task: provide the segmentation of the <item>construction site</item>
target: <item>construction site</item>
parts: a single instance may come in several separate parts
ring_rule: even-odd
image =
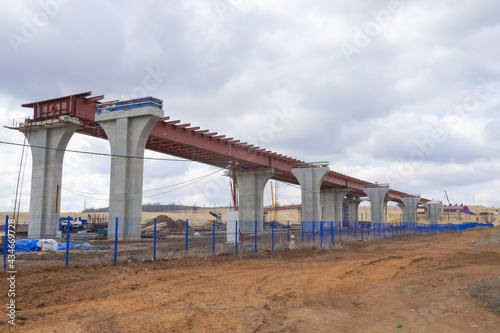
[[[4,279],[17,273],[16,326],[8,328],[32,331],[171,331],[346,331],[424,331],[496,332],[499,326],[500,244],[498,209],[450,203],[446,192],[447,203],[393,189],[389,184],[372,183],[330,170],[329,162],[307,162],[280,154],[164,116],[162,99],[149,97],[123,101],[101,102],[104,96],[91,97],[90,92],[22,105],[33,110],[33,117],[11,128],[24,134],[23,157],[31,150],[33,158],[29,212],[20,212],[17,191],[14,211],[0,215],[4,222],[1,247],[4,253]],[[145,149],[217,167],[225,171],[232,199],[230,207],[188,209],[159,212],[143,212],[143,166]],[[108,140],[111,151],[109,206],[104,211],[61,214],[62,164],[66,147],[74,132]],[[279,181],[301,188],[301,205],[280,205],[276,187]],[[271,204],[264,205],[264,188],[271,181]]]

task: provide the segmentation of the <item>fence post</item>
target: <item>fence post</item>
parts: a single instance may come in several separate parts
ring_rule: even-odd
[[[322,226],[323,228],[322,224],[324,223],[320,222],[319,221],[320,225],[320,248],[322,248],[323,242],[323,231]]]
[[[154,246],[153,261],[157,260],[156,259],[156,245],[157,229],[157,220],[155,217],[154,222]]]
[[[339,242],[343,241],[342,240],[342,222],[339,222]]]
[[[117,259],[117,250],[118,232],[118,217],[116,218],[115,227],[115,241],[114,258],[114,265],[116,265]]]
[[[314,244],[315,241],[315,223],[313,220],[312,225],[312,240]]]
[[[347,222],[347,240],[349,240],[350,234],[350,224],[351,223]],[[343,220],[341,223],[343,224]]]
[[[361,224],[361,236],[363,242],[364,240],[364,226],[365,225]]]
[[[235,254],[239,253],[238,252],[238,221],[236,221],[235,228]]]
[[[8,225],[9,217],[10,216],[6,215],[5,228],[5,232],[3,241],[4,243],[4,259],[3,257],[4,263],[4,269],[5,271],[7,267],[6,262],[7,264],[7,254],[8,248],[7,244],[8,242]],[[15,252],[15,247],[14,250]]]
[[[287,223],[287,243],[290,243],[290,224],[288,220]]]
[[[213,222],[213,226],[212,237],[213,235],[212,240],[212,253],[214,256],[215,252],[215,225],[216,223],[214,219]]]
[[[255,221],[255,252],[257,252],[257,239],[258,241],[257,234],[257,221]]]
[[[69,247],[70,229],[70,221],[71,217],[69,215],[67,218],[67,235],[66,244],[66,257],[65,266],[68,267],[69,255]]]
[[[187,218],[186,221],[186,245],[185,243],[186,247],[186,253],[188,253],[189,245],[189,222]]]
[[[331,225],[331,230],[332,244],[332,248],[334,248],[334,244],[335,246],[334,241],[334,223],[332,220]]]
[[[383,236],[385,240],[386,237],[386,223],[384,223],[383,226]]]
[[[303,221],[301,222],[302,228],[301,226],[302,238],[302,244],[304,241],[304,222]]]
[[[354,234],[355,232],[355,240],[357,240],[357,233],[358,223],[356,222],[354,222],[355,230]]]
[[[274,245],[275,229],[275,222],[273,219],[272,224],[272,250],[274,250]]]

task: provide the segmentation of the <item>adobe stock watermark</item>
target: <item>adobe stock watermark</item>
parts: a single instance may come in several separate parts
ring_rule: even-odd
[[[233,12],[242,2],[242,0],[212,0],[212,6],[214,10],[221,20],[225,19],[229,13]]]
[[[146,74],[143,76],[141,84],[134,86],[131,90],[129,95],[124,95],[120,96],[120,100],[128,100],[142,97],[146,97],[150,95],[152,91],[156,90],[165,80],[169,75],[169,73],[162,71],[158,63],[154,68],[148,65],[145,69]]]
[[[76,147],[70,149],[77,151],[75,152],[67,152],[64,161],[68,166],[72,168],[76,168],[80,166],[84,163],[86,163],[85,155],[77,152],[91,152],[93,151],[93,147],[89,140],[84,139],[80,138],[76,143]]]
[[[21,46],[28,44],[33,39],[39,35],[40,31],[48,25],[49,21],[58,15],[62,6],[67,4],[72,0],[40,0],[38,1],[40,8],[30,17],[25,16],[21,18],[22,24],[19,33],[10,31],[7,36],[11,46],[15,53],[19,53]]]
[[[500,81],[494,81],[491,73],[487,79],[482,76],[478,78],[479,83],[474,90],[474,93],[467,96],[463,99],[462,103],[456,105],[448,109],[448,115],[456,116],[462,119],[470,115],[475,112],[481,103],[483,103],[492,97],[493,94],[497,93],[500,87]]]
[[[383,29],[388,27],[392,23],[394,15],[398,14],[402,8],[402,2],[397,0],[392,0],[388,3],[387,8],[376,12],[371,12],[373,19],[365,24],[363,28],[355,27],[354,30],[355,34],[351,43],[343,42],[339,46],[347,62],[350,64],[352,61],[351,57],[355,54],[359,54],[364,49],[369,46],[372,40],[380,35]]]
[[[249,143],[257,146],[269,143],[273,141],[276,135],[285,131],[286,129],[296,117],[295,113],[289,111],[287,107],[282,108],[273,110],[272,116],[271,116],[267,125],[259,129],[257,133],[249,137]]]
[[[415,142],[417,148],[411,151],[407,158],[402,157],[399,162],[395,174],[393,169],[388,177],[389,184],[393,181],[399,182],[403,182],[414,174],[417,164],[424,162],[436,153],[438,146],[449,140],[449,135],[443,128],[435,127],[429,137]],[[491,74],[486,80],[483,76],[478,78],[479,83],[476,86],[473,93],[465,97],[462,102],[448,109],[447,115],[459,117],[453,126],[458,127],[461,119],[462,121],[465,117],[473,115],[480,105],[489,99],[500,90],[500,81],[494,81]]]
[[[278,134],[285,131],[296,117],[295,113],[290,111],[289,107],[284,107],[274,110],[266,126],[259,129],[259,131],[253,136],[249,136],[248,144],[251,144],[256,147],[266,148],[260,146],[272,142]],[[228,177],[218,177],[204,186],[203,195],[208,200],[219,196],[221,192],[228,191]],[[259,163],[262,156],[260,153],[253,153],[250,162],[254,162]],[[234,149],[240,149],[239,147]]]

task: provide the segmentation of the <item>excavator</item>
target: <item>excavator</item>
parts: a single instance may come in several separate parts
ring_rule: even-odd
[[[212,216],[216,218],[216,220],[207,220],[207,222],[203,225],[211,227],[215,224],[218,230],[221,226],[224,226],[224,224],[222,221],[222,215],[221,213],[217,213],[210,211],[210,213]]]

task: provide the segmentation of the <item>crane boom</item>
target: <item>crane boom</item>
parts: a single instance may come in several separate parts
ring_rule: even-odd
[[[451,204],[446,190],[444,191],[447,201],[448,201],[448,205],[451,206]]]
[[[273,182],[271,182],[271,195],[272,199],[273,215],[273,220],[274,222],[276,218],[275,215],[275,204],[274,197],[273,186]]]

